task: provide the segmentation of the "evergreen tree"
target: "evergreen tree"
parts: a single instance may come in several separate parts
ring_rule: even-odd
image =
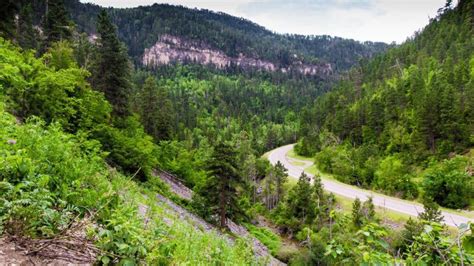
[[[284,184],[288,181],[288,177],[287,170],[279,160],[276,165],[274,167],[274,171],[276,187],[276,193],[277,193],[276,197],[277,197],[276,201],[278,202],[280,201],[283,194],[283,188]]]
[[[321,177],[319,175],[315,175],[313,178],[313,191],[315,199],[318,205],[322,203],[324,200],[324,187],[322,183]]]
[[[319,224],[322,225],[323,223],[323,219],[327,217],[329,209],[332,207],[332,202],[326,198],[326,196],[324,193],[324,187],[322,183],[321,179],[319,175],[315,175],[313,178],[313,188],[312,186],[313,194],[313,199],[312,204],[314,204],[315,218],[319,220]]]
[[[124,46],[118,38],[116,28],[112,23],[106,11],[102,10],[98,17],[98,21],[97,30],[100,36],[97,43],[96,59],[94,63],[91,80],[94,88],[104,93],[106,98],[113,105],[113,115],[120,117],[124,117],[130,114],[128,98],[129,92],[131,86],[130,81],[130,63]]]
[[[415,238],[419,236],[423,230],[423,224],[420,222],[410,217],[408,221],[405,223],[404,228],[401,232],[401,242],[398,247],[402,252],[407,252],[411,244],[415,241]]]
[[[43,49],[50,46],[53,42],[57,42],[63,40],[68,40],[72,38],[72,32],[73,24],[71,20],[69,19],[69,15],[64,5],[64,0],[48,0],[46,8],[46,17],[44,22],[43,29],[45,37],[45,41]]]
[[[361,202],[359,198],[356,198],[353,203],[352,206],[352,221],[353,223],[357,228],[361,226],[363,222],[362,220],[363,216],[362,213],[362,209]]]
[[[274,208],[276,201],[276,184],[275,169],[273,166],[269,171],[267,176],[265,177],[264,184],[264,193],[265,203],[268,210],[270,210]]]
[[[89,70],[91,66],[92,60],[93,59],[94,45],[89,41],[88,36],[86,33],[82,33],[77,36],[77,38],[73,41],[75,58],[78,64],[82,67]]]
[[[211,159],[208,163],[208,168],[210,176],[203,187],[198,192],[201,197],[205,199],[206,205],[210,208],[212,213],[217,214],[219,218],[218,223],[221,228],[227,227],[227,218],[243,217],[244,213],[238,202],[239,192],[239,188],[244,185],[243,180],[238,173],[237,167],[235,164],[235,150],[229,145],[222,142],[216,145]]]
[[[366,220],[368,221],[372,221],[375,217],[375,207],[373,203],[373,199],[374,198],[370,197],[364,202],[363,207],[363,212]]]
[[[6,0],[8,1],[3,1],[0,5],[0,37],[3,37],[9,39],[13,39],[15,36],[15,16],[19,10],[19,2],[21,1],[13,0]]]
[[[442,222],[444,218],[442,214],[441,210],[439,210],[439,205],[434,202],[433,200],[425,198],[423,203],[424,211],[418,215],[419,219],[423,220],[424,221],[440,223]]]
[[[313,213],[314,211],[311,204],[312,198],[312,192],[311,188],[310,179],[303,171],[300,176],[296,185],[290,191],[288,197],[288,207],[292,215],[290,216],[300,219],[302,223],[305,223],[308,218],[314,217]]]
[[[246,179],[246,182],[249,183],[252,190],[251,195],[252,199],[252,203],[256,204],[257,188],[258,185],[257,180],[257,161],[256,156],[252,154],[247,157],[243,164],[243,175]]]
[[[148,134],[154,137],[155,141],[166,140],[170,138],[172,133],[172,123],[173,115],[172,104],[167,94],[166,90],[162,87],[158,87],[156,79],[152,77],[148,77],[146,80],[142,90],[140,99],[141,101],[140,108],[141,106],[141,119],[145,129]]]
[[[21,9],[18,18],[17,37],[17,41],[20,46],[24,49],[33,49],[38,50],[38,38],[39,36],[37,30],[33,26],[33,20],[32,18],[33,12],[31,4],[25,4]]]

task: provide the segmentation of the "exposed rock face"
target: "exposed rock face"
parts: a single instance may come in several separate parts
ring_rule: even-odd
[[[241,67],[245,69],[258,69],[273,72],[278,70],[284,73],[294,70],[306,75],[318,75],[325,76],[330,75],[333,71],[330,63],[323,63],[315,65],[304,64],[300,62],[293,64],[287,68],[281,67],[269,61],[248,57],[242,54],[237,57],[230,57],[220,50],[214,49],[207,45],[202,43],[187,41],[179,37],[168,35],[163,35],[158,42],[150,48],[145,49],[142,59],[143,65],[150,66],[154,66],[165,65],[178,62],[181,63],[197,63],[203,65],[211,65],[221,69],[229,67],[233,65]]]

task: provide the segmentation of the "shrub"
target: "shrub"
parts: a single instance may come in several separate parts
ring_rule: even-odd
[[[0,65],[2,70],[0,74],[0,94],[5,94],[8,99],[8,107],[13,113],[21,118],[25,119],[31,116],[38,116],[48,123],[57,122],[65,129],[73,133],[81,129],[89,129],[96,124],[106,122],[109,118],[111,107],[101,93],[92,90],[86,80],[89,75],[87,71],[78,67],[74,62],[72,51],[68,43],[64,42],[55,45],[50,52],[45,54],[41,59],[35,58],[33,52],[22,52],[7,41],[0,39]]]
[[[145,180],[147,176],[149,176],[153,167],[157,164],[156,158],[154,156],[155,146],[151,137],[145,134],[143,129],[136,116],[131,116],[126,119],[125,128],[120,129],[104,124],[100,125],[92,130],[91,137],[100,141],[104,150],[109,153],[107,160],[110,163],[126,173],[132,175],[136,174],[140,179]]]
[[[412,181],[409,172],[408,167],[404,165],[403,161],[396,156],[392,155],[385,158],[380,162],[378,167],[375,173],[375,178],[374,182],[375,187],[391,194],[395,194],[400,193],[402,198],[416,198],[418,195],[418,191],[416,187]]]
[[[463,208],[469,205],[470,201],[474,195],[473,180],[466,172],[465,170],[467,163],[467,159],[461,156],[457,156],[452,159],[446,160],[439,163],[432,164],[427,170],[424,176],[423,187],[425,195],[433,200],[442,206],[450,208]]]

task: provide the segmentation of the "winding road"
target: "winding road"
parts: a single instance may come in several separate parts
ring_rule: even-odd
[[[325,190],[352,199],[358,198],[363,201],[372,196],[374,205],[404,214],[416,217],[419,213],[423,211],[423,206],[420,204],[384,195],[367,190],[362,189],[333,180],[321,177]],[[294,144],[283,146],[269,152],[268,158],[271,164],[274,165],[279,161],[288,169],[288,175],[293,178],[298,178],[305,169],[313,164],[311,161],[301,160],[286,157],[288,152],[293,149]],[[443,211],[444,220],[445,224],[455,227],[463,223],[474,222],[474,220],[464,216],[445,211]],[[314,176],[306,172],[305,173],[312,178]],[[292,164],[291,162],[296,162],[296,164]]]

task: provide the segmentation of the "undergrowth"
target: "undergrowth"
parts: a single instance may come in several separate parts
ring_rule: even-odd
[[[51,238],[59,234],[75,220],[80,219],[86,215],[92,215],[97,227],[89,229],[89,236],[103,252],[99,260],[105,264],[115,263],[128,264],[143,263],[173,265],[189,262],[197,264],[240,265],[257,264],[248,241],[240,240],[230,243],[216,232],[203,232],[187,221],[180,220],[177,215],[155,202],[156,186],[146,187],[147,183],[140,184],[108,167],[104,161],[104,156],[97,141],[91,141],[78,135],[64,133],[58,123],[47,126],[38,118],[27,120],[23,125],[17,124],[16,119],[5,111],[4,105],[0,105],[0,229],[5,233],[34,238]],[[146,213],[139,213],[139,206],[144,207]],[[166,192],[166,188],[162,188],[161,193]]]

